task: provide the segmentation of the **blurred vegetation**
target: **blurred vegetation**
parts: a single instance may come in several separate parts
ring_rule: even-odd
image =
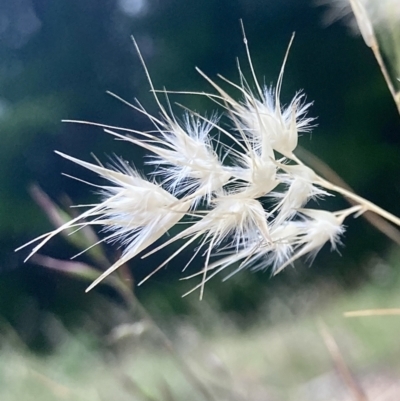
[[[329,287],[320,283],[298,292],[285,291],[261,304],[255,312],[257,319],[245,325],[237,315],[223,313],[210,298],[200,304],[188,299],[191,316],[159,317],[162,327],[172,341],[167,343],[149,317],[137,310],[129,316],[114,306],[108,305],[121,321],[99,342],[99,337],[83,336],[67,329],[57,316],[48,313],[45,320],[47,336],[60,340],[56,352],[44,358],[40,358],[25,348],[14,331],[9,328],[2,338],[0,369],[0,399],[7,401],[29,400],[121,400],[156,401],[160,400],[271,401],[350,401],[367,400],[396,401],[400,392],[400,369],[398,333],[400,324],[398,317],[389,316],[354,318],[343,318],[344,311],[367,307],[400,305],[398,253],[391,255],[388,265],[380,266],[380,273],[385,272],[386,278],[379,286],[376,281],[351,294],[343,294],[342,289]],[[360,396],[354,397],[354,389],[343,378],[345,368]],[[337,344],[337,350],[327,340],[326,335]],[[104,300],[97,305],[103,308],[107,306]],[[91,324],[87,315],[85,329]],[[339,365],[337,359],[343,360],[344,366]]]
[[[104,93],[109,90],[132,102],[138,97],[150,113],[157,113],[145,76],[130,38],[135,35],[157,88],[176,90],[210,91],[209,85],[193,70],[196,65],[210,76],[220,73],[233,81],[237,80],[236,57],[240,57],[243,71],[248,74],[239,18],[244,20],[256,73],[268,85],[275,82],[292,32],[296,30],[296,38],[290,54],[283,85],[283,98],[287,103],[298,89],[304,89],[308,99],[315,102],[310,114],[318,117],[318,125],[312,135],[304,135],[300,144],[323,159],[359,193],[399,216],[400,166],[399,161],[400,127],[398,116],[375,60],[361,39],[350,35],[340,24],[324,28],[321,22],[325,7],[316,7],[313,1],[207,0],[59,0],[55,2],[40,0],[0,1],[0,184],[0,314],[19,334],[24,342],[41,349],[52,349],[59,344],[46,334],[47,316],[55,314],[68,327],[85,327],[97,334],[106,333],[121,317],[105,299],[112,298],[122,303],[115,290],[103,287],[87,295],[83,293],[86,284],[67,276],[33,264],[22,264],[28,250],[14,254],[15,248],[53,227],[27,189],[35,182],[59,205],[68,205],[67,195],[74,204],[91,203],[95,197],[91,188],[61,175],[62,171],[92,182],[96,178],[56,156],[54,149],[88,160],[91,152],[103,160],[115,153],[143,168],[143,154],[139,148],[129,147],[115,141],[98,128],[61,123],[61,119],[85,120],[138,129],[149,128],[147,119]],[[391,242],[361,219],[349,222],[342,257],[327,251],[319,256],[311,269],[301,266],[270,280],[269,274],[243,272],[223,284],[217,279],[210,283],[206,291],[220,309],[235,314],[243,320],[249,319],[260,306],[284,291],[295,292],[322,281],[339,282],[341,287],[354,288],[365,282],[375,282],[376,261],[385,260]],[[157,317],[192,313],[189,300],[179,298],[190,283],[178,282],[181,267],[190,256],[189,250],[143,286],[135,290],[138,297]],[[131,263],[133,282],[140,280],[166,257],[172,249],[157,253],[143,263],[139,258]],[[65,261],[77,251],[62,238],[55,238],[42,252]],[[171,96],[171,100],[183,102],[191,109],[211,111],[215,106],[202,97]],[[340,208],[345,204],[343,200],[334,199],[331,208]],[[109,247],[104,251],[111,260],[118,251]],[[81,262],[88,263],[89,255],[82,255]]]

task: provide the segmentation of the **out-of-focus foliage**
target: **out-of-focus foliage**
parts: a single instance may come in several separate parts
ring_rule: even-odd
[[[97,128],[61,123],[60,119],[80,119],[145,130],[150,126],[145,117],[105,94],[107,89],[132,102],[137,97],[151,113],[156,110],[145,76],[130,38],[135,35],[157,88],[176,90],[211,91],[210,87],[193,69],[198,66],[213,78],[218,73],[237,81],[236,57],[240,58],[243,71],[249,73],[239,22],[243,18],[256,72],[266,84],[276,81],[286,47],[294,30],[296,35],[284,78],[283,99],[289,101],[297,89],[304,89],[308,99],[316,102],[309,115],[318,116],[318,125],[313,134],[304,136],[301,143],[328,163],[360,193],[393,212],[399,215],[400,168],[398,163],[400,136],[398,116],[374,58],[360,39],[350,36],[340,24],[325,28],[321,22],[324,9],[310,1],[210,0],[61,0],[49,2],[42,0],[0,1],[0,276],[0,313],[15,323],[32,308],[38,311],[52,309],[64,316],[81,307],[89,307],[92,297],[83,295],[81,286],[37,266],[21,264],[25,253],[13,254],[14,248],[51,228],[50,223],[28,194],[27,187],[36,181],[51,198],[61,202],[66,193],[76,203],[90,202],[92,189],[59,174],[64,172],[92,181],[96,179],[54,155],[54,149],[88,160],[92,151],[104,161],[114,153],[134,162],[139,168],[143,165],[143,153],[138,149],[122,145]],[[211,282],[210,291],[217,293],[223,306],[239,311],[253,307],[269,292],[286,281],[295,286],[324,271],[344,278],[345,283],[356,284],[363,268],[361,264],[385,246],[385,238],[360,220],[349,227],[343,259],[335,254],[328,265],[328,253],[310,270],[303,269],[269,281],[269,275],[244,273],[227,283]],[[175,310],[183,305],[179,300],[183,287],[175,280],[185,262],[177,259],[169,268],[146,285],[139,295],[162,307],[164,298],[170,293]],[[165,258],[167,250],[151,258],[145,264],[139,259],[133,263],[134,276],[139,279]],[[62,260],[75,254],[60,238],[54,241],[43,251]],[[185,104],[198,111],[211,110],[216,106],[200,97],[185,97]],[[182,101],[182,96],[172,96],[171,101]],[[36,306],[29,305],[35,298]]]
[[[394,256],[391,270],[390,264],[380,270],[386,273],[387,286],[367,285],[352,294],[344,294],[331,286],[313,285],[295,292],[283,292],[258,307],[257,321],[238,327],[235,316],[222,313],[206,300],[201,303],[186,301],[193,306],[192,317],[176,316],[164,322],[166,330],[172,340],[173,349],[183,358],[183,365],[171,354],[154,326],[143,315],[135,314],[133,320],[124,321],[125,316],[119,311],[118,324],[104,336],[101,349],[90,337],[72,336],[57,317],[49,313],[45,318],[47,336],[58,339],[62,344],[51,356],[40,358],[23,348],[11,331],[5,337],[0,364],[0,398],[5,401],[35,400],[97,400],[101,397],[116,400],[216,400],[246,400],[313,401],[354,400],[351,386],[341,375],[343,367],[335,363],[321,334],[321,318],[327,331],[337,344],[336,357],[340,357],[353,374],[355,384],[371,400],[391,401],[398,399],[400,388],[400,368],[398,336],[399,321],[396,316],[344,318],[343,312],[360,306],[375,305],[390,307],[400,302],[398,264]],[[85,329],[91,320],[87,315]],[[118,313],[118,308],[114,308],[113,313]],[[99,306],[106,307],[103,301]]]

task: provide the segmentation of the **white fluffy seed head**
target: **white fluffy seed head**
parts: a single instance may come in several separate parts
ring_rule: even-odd
[[[234,123],[233,134],[221,126],[216,115],[208,119],[189,111],[180,122],[163,107],[156,94],[155,99],[160,109],[160,119],[150,115],[141,107],[131,106],[148,117],[155,127],[155,132],[141,132],[125,129],[135,135],[130,137],[108,130],[110,134],[140,146],[153,154],[147,164],[154,166],[154,182],[147,181],[133,168],[122,161],[117,161],[114,168],[105,168],[61,154],[64,157],[96,173],[110,183],[102,187],[102,201],[61,227],[40,237],[41,242],[33,249],[31,255],[37,251],[53,236],[66,229],[88,225],[101,225],[106,234],[104,241],[118,242],[124,246],[122,257],[98,278],[89,288],[94,286],[120,266],[154,243],[186,215],[196,217],[187,228],[151,252],[180,239],[187,239],[186,243],[158,267],[161,268],[190,244],[199,239],[200,243],[194,256],[204,247],[206,257],[201,288],[208,279],[233,263],[240,262],[238,270],[248,267],[254,270],[270,267],[275,274],[305,254],[312,260],[325,243],[330,242],[334,250],[344,232],[343,221],[346,216],[360,210],[352,208],[342,212],[332,213],[321,210],[302,209],[310,198],[321,197],[328,194],[318,187],[319,179],[314,171],[303,165],[294,155],[299,133],[310,131],[312,119],[306,116],[310,105],[301,93],[297,93],[287,107],[282,106],[279,99],[285,61],[280,72],[276,91],[259,87],[249,59],[257,91],[256,95],[251,92],[242,75],[241,86],[230,84],[241,91],[244,100],[238,103],[209,78],[202,74],[218,92],[216,96],[208,95],[217,102],[224,105],[226,115]],[[228,137],[234,144],[230,149],[213,138],[212,131]],[[275,198],[275,205],[266,211],[259,198]],[[211,263],[211,258],[220,257],[222,253],[226,256]],[[221,158],[217,153],[217,149],[225,149]],[[205,210],[198,210],[201,199],[203,205]],[[213,273],[207,278],[208,269],[214,269]],[[231,165],[224,165],[223,160],[229,160]]]
[[[344,232],[343,219],[348,215],[354,212],[353,207],[337,214],[322,210],[302,209],[301,214],[303,217],[299,220],[293,221],[289,221],[279,225],[273,224],[269,230],[269,241],[265,241],[261,236],[252,235],[248,240],[241,244],[240,248],[227,257],[225,257],[214,263],[213,268],[219,267],[219,271],[238,261],[242,260],[241,264],[235,272],[247,268],[254,270],[264,270],[270,267],[273,274],[277,274],[289,265],[294,263],[298,259],[303,256],[307,256],[311,262],[325,243],[330,242],[332,249],[336,249],[338,244],[341,244],[340,237]]]
[[[257,198],[265,196],[271,192],[279,183],[277,176],[277,165],[272,159],[263,157],[255,152],[249,152],[243,155],[239,158],[236,158],[236,162],[241,164],[235,169],[230,169],[231,175],[240,180],[244,183],[241,185],[237,185],[237,188],[243,191],[245,195],[251,198]]]
[[[342,218],[328,211],[309,209],[303,209],[299,211],[304,216],[300,221],[291,223],[298,225],[300,230],[293,242],[294,251],[289,259],[275,270],[274,274],[277,274],[287,266],[303,256],[307,255],[311,263],[325,243],[330,242],[332,249],[336,249],[337,245],[340,244],[340,236],[344,233],[345,229],[342,223]]]
[[[306,217],[303,221],[305,233],[301,241],[309,247],[312,251],[316,250],[316,252],[328,241],[331,243],[332,249],[336,249],[338,244],[340,244],[340,236],[344,233],[345,229],[342,223],[342,219],[338,216],[331,212],[323,210],[307,209],[303,209],[299,212]]]
[[[278,180],[286,186],[285,190],[281,192],[275,192],[271,193],[271,197],[275,198],[278,202],[275,209],[279,211],[279,213],[276,219],[276,224],[278,225],[286,220],[290,220],[297,212],[301,208],[311,199],[322,198],[327,195],[330,195],[327,192],[315,185],[318,181],[318,178],[313,170],[303,165],[292,165],[278,164],[285,173],[278,174]]]
[[[248,238],[261,235],[264,241],[269,241],[269,229],[267,221],[267,214],[260,202],[254,199],[236,194],[226,194],[215,199],[214,208],[207,213],[204,217],[192,226],[183,231],[179,236],[191,236],[204,233],[214,248],[219,245],[228,240],[228,243],[224,246],[237,249],[246,242]]]
[[[230,178],[230,173],[225,169],[213,147],[210,132],[216,124],[218,119],[214,117],[208,120],[186,113],[182,124],[173,119],[165,122],[160,136],[156,138],[151,143],[139,143],[157,155],[147,163],[156,166],[155,174],[161,177],[163,183],[175,196],[194,194],[200,197],[206,197],[209,201],[213,193],[221,190],[223,186]]]
[[[275,95],[270,89],[265,88],[263,92],[263,96],[260,100],[255,98],[253,94],[247,96],[244,102],[235,109],[241,125],[241,129],[246,133],[255,149],[260,149],[263,155],[271,155],[272,149],[290,158],[298,144],[298,132],[308,132],[310,129],[310,123],[314,120],[311,118],[307,118],[306,115],[311,103],[305,103],[303,94],[296,94],[290,105],[283,109],[280,104],[276,104]]]
[[[179,221],[189,209],[190,203],[180,201],[161,187],[142,178],[136,170],[121,160],[117,160],[115,164],[115,170],[96,165],[59,153],[63,157],[92,171],[113,184],[100,187],[103,198],[103,201],[57,229],[40,237],[41,241],[33,250],[29,257],[36,252],[55,235],[71,228],[79,228],[86,225],[103,226],[103,229],[107,234],[103,241],[110,242],[117,242],[125,247],[121,258],[101,275],[88,289],[91,289],[115,270],[142,251],[163,235]]]

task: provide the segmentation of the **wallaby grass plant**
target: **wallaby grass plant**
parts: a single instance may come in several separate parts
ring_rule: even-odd
[[[153,244],[177,224],[183,222],[187,227],[142,258],[177,240],[186,239],[185,244],[159,266],[149,277],[164,266],[189,245],[200,241],[191,260],[199,256],[205,257],[204,268],[198,273],[202,281],[192,289],[199,288],[202,299],[205,282],[234,264],[240,264],[228,277],[245,268],[254,270],[270,268],[275,275],[304,255],[311,262],[325,243],[329,242],[334,250],[341,244],[341,237],[345,230],[344,220],[351,215],[356,217],[370,210],[399,227],[400,219],[367,200],[319,175],[295,155],[299,133],[311,131],[314,118],[308,116],[311,105],[300,90],[287,106],[281,104],[280,96],[284,71],[293,37],[289,44],[275,88],[260,86],[253,67],[246,36],[243,28],[243,36],[251,72],[251,83],[243,74],[238,63],[239,85],[219,76],[220,80],[240,95],[238,100],[200,70],[196,70],[215,88],[216,93],[192,93],[192,95],[206,96],[222,110],[209,116],[185,108],[182,121],[175,116],[166,90],[159,91],[154,88],[150,75],[135,40],[134,44],[141,60],[160,114],[156,116],[150,115],[139,102],[135,105],[123,101],[135,110],[149,118],[155,130],[144,132],[129,129],[79,121],[68,122],[99,125],[109,134],[120,140],[142,147],[153,155],[146,162],[155,168],[151,177],[144,177],[130,164],[116,157],[106,168],[98,160],[98,166],[58,152],[61,156],[90,170],[110,183],[97,188],[103,200],[78,216],[25,245],[38,241],[27,259],[33,255],[55,235],[66,230],[78,231],[88,226],[101,227],[105,235],[100,241],[119,243],[124,249],[121,257],[88,287],[88,291],[121,266]],[[350,199],[355,206],[334,212],[306,207],[310,199],[320,199],[336,193]],[[372,27],[361,2],[351,1],[354,12],[366,43],[380,55]],[[220,123],[222,117],[229,120],[229,126]],[[161,103],[161,96],[165,96],[166,104]]]
[[[115,159],[107,166],[90,163],[59,153],[63,157],[92,171],[109,182],[97,187],[102,200],[75,217],[59,210],[37,189],[36,200],[43,205],[57,228],[25,245],[39,241],[28,257],[40,264],[93,282],[88,291],[103,280],[118,292],[132,311],[139,309],[142,323],[151,325],[163,340],[165,348],[178,364],[188,380],[204,399],[216,399],[172,345],[136,300],[130,287],[128,261],[147,249],[177,224],[183,222],[185,228],[157,248],[147,252],[144,257],[177,240],[187,241],[154,271],[161,269],[187,246],[200,242],[191,258],[204,256],[204,269],[192,276],[200,276],[202,281],[192,289],[199,289],[202,298],[205,282],[234,264],[235,268],[227,277],[246,268],[253,270],[270,268],[275,275],[304,255],[311,263],[323,245],[329,242],[334,250],[340,245],[346,218],[372,212],[399,227],[400,219],[358,195],[307,165],[307,153],[304,159],[297,155],[298,135],[312,130],[314,119],[308,115],[311,105],[300,90],[288,105],[281,105],[280,95],[288,49],[275,88],[261,86],[252,65],[248,43],[243,28],[243,36],[251,72],[251,80],[244,76],[238,63],[239,81],[238,85],[219,76],[219,84],[198,70],[214,89],[213,93],[177,92],[208,97],[219,109],[219,113],[203,114],[184,108],[183,119],[176,118],[169,101],[170,91],[155,89],[138,46],[134,40],[160,114],[151,116],[139,102],[128,106],[148,117],[155,129],[146,132],[82,121],[68,121],[99,126],[118,139],[143,148],[153,154],[146,162],[155,168],[151,177],[144,177],[130,164],[121,159]],[[399,110],[400,104],[394,67],[389,73],[381,56],[373,20],[369,18],[367,0],[351,0],[351,5],[364,39],[374,52]],[[78,234],[83,251],[89,254],[93,266],[73,261],[61,261],[36,254],[50,239],[60,233],[67,233],[68,240]],[[340,194],[353,203],[345,210],[332,211],[307,207],[309,200],[318,199],[321,206],[324,197]],[[332,348],[332,337],[325,327],[321,331],[334,360],[341,361],[337,367],[349,386],[355,386],[355,399],[363,401],[364,393],[357,388],[357,381],[348,379],[350,371]],[[98,245],[103,242],[119,243],[124,249],[121,257],[112,265]],[[92,227],[101,227],[105,238],[98,239]],[[104,271],[99,278],[93,265]],[[143,392],[142,399],[156,399]],[[118,269],[117,275],[110,275]]]

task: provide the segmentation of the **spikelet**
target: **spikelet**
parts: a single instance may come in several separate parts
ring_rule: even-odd
[[[188,210],[190,206],[190,202],[180,202],[172,195],[161,187],[142,178],[137,171],[121,160],[117,160],[115,169],[110,169],[88,163],[64,154],[56,152],[61,156],[94,172],[114,185],[107,185],[100,187],[103,201],[86,211],[76,218],[66,223],[54,230],[37,238],[24,246],[40,239],[40,243],[29,253],[28,259],[41,248],[53,237],[62,231],[74,228],[78,229],[86,225],[101,226],[107,235],[102,241],[109,242],[117,242],[123,245],[124,250],[120,259],[103,273],[88,289],[88,291],[123,264],[127,262],[162,236],[180,220]]]

